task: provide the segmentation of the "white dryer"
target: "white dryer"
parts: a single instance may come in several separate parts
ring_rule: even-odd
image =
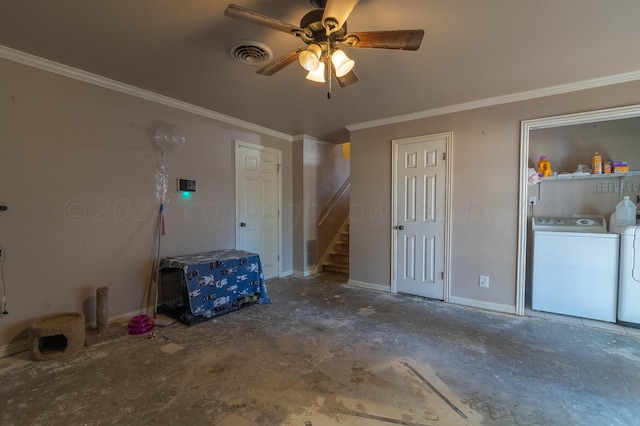
[[[611,322],[616,322],[618,275],[619,235],[607,232],[606,222],[603,216],[539,217],[532,219],[533,238],[532,309],[542,311]]]
[[[620,235],[619,281],[617,321],[622,325],[636,327],[640,327],[640,225],[619,227],[615,225],[615,212],[610,219],[610,230]]]

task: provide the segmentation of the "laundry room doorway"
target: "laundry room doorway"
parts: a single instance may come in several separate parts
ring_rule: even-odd
[[[610,151],[611,157],[638,158],[636,150],[637,143],[628,141],[629,137],[613,137],[619,130],[606,132],[606,137],[595,138],[594,145],[583,149],[578,155],[553,167],[560,176],[548,178],[536,186],[537,191],[530,193],[528,174],[532,164],[538,156],[531,143],[538,133],[550,131],[565,133],[571,128],[590,128],[593,133],[600,132],[604,129],[617,129],[629,126],[630,121],[640,121],[640,105],[630,106],[529,120],[521,122],[518,234],[517,284],[516,289],[516,315],[525,315],[528,276],[530,280],[532,246],[529,238],[530,216],[571,216],[575,214],[592,214],[602,215],[609,221],[608,213],[615,209],[622,186],[617,176],[611,174],[606,182],[595,180],[596,176],[590,176],[586,179],[575,178],[563,179],[563,172],[573,173],[582,163],[590,167],[590,156],[599,149]],[[576,140],[584,141],[584,137],[568,137],[563,138],[571,142],[564,144],[562,156],[569,158],[572,154],[568,150],[569,144],[573,150],[577,145]],[[540,199],[550,202],[554,210],[541,208]],[[589,198],[589,202],[576,200],[580,193]],[[606,187],[618,188],[609,194],[600,189]],[[536,205],[532,207],[532,195],[535,199]],[[552,167],[554,160],[560,162],[560,158],[552,158]],[[636,130],[633,141],[638,136]],[[638,127],[634,122],[631,127]],[[579,184],[584,188],[576,188]],[[570,202],[565,201],[570,198]]]

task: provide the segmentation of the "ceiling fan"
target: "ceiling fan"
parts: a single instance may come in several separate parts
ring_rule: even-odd
[[[343,46],[354,48],[418,50],[425,32],[421,29],[409,30],[372,31],[348,33],[346,21],[352,11],[359,0],[309,0],[316,9],[310,11],[301,20],[299,27],[261,14],[231,3],[224,12],[226,16],[260,25],[296,36],[308,46],[293,51],[267,64],[255,72],[262,75],[272,75],[298,60],[301,66],[308,71],[307,79],[319,82],[329,81],[329,98],[331,98],[331,74],[335,77],[342,88],[359,81],[353,69],[355,63],[338,47]]]

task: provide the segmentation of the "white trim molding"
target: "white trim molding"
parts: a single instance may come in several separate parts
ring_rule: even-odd
[[[365,122],[352,124],[345,126],[347,130],[353,131],[393,124],[459,112],[492,106],[538,98],[584,90],[617,84],[640,80],[640,71],[632,72],[555,86],[489,98],[437,108],[412,113],[403,115]]]
[[[288,270],[286,271],[282,271],[282,272],[279,278],[282,278],[291,276],[295,276],[295,272],[292,270]]]
[[[82,70],[42,58],[0,45],[0,57],[9,60],[70,78],[88,83],[174,108],[249,130],[279,138],[289,142],[293,142],[293,136],[210,110],[200,107],[143,89]]]
[[[516,308],[515,306],[482,301],[453,296],[449,296],[449,301],[450,303],[484,310],[489,311],[502,313],[511,315],[516,314]]]
[[[29,350],[29,340],[20,340],[22,341],[13,342],[7,345],[0,346],[0,358],[9,356],[24,352]]]
[[[11,343],[7,345],[0,346],[0,358],[13,355],[30,350],[30,343],[29,338]],[[137,315],[146,314],[154,309],[151,305],[150,307],[144,308],[134,311],[109,317],[109,324],[116,323],[125,322]],[[85,329],[90,329],[96,327],[96,321],[85,323]]]
[[[347,284],[348,286],[360,288],[370,290],[383,292],[387,293],[391,293],[391,285],[387,286],[379,284],[370,283],[353,280],[349,279]]]

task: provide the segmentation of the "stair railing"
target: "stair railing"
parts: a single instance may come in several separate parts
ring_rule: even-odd
[[[337,204],[338,201],[342,196],[350,187],[350,178],[348,177],[340,188],[336,193],[332,199],[329,204],[323,211],[318,222],[317,226],[320,228]]]

